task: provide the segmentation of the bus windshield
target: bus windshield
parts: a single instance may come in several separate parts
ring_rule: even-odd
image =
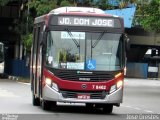
[[[47,38],[46,59],[46,66],[54,68],[62,69],[83,70],[90,70],[107,71],[111,71],[118,70],[122,69],[123,65],[123,59],[122,61],[123,55],[123,47],[122,40],[121,38],[122,34],[114,33],[108,33],[104,31],[100,32],[83,32],[71,31],[68,30],[64,31],[49,31],[48,34]]]
[[[0,44],[0,62],[3,62],[4,60],[4,48],[3,44]]]

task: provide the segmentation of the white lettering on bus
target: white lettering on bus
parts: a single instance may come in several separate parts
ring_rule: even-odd
[[[79,18],[75,18],[74,20],[74,24],[77,25],[89,25],[90,23],[89,19],[84,19],[80,18],[79,20]]]
[[[104,85],[92,85],[92,89],[101,90],[105,90],[106,88],[106,86]]]
[[[61,24],[67,24],[65,25],[70,24],[70,19],[68,18],[64,18],[58,22]]]
[[[92,21],[92,25],[95,26],[100,26],[113,27],[114,25],[113,24],[113,20],[109,20],[101,19],[96,19],[93,23]]]

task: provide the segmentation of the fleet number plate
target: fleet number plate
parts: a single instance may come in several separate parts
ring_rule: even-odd
[[[80,99],[90,99],[90,94],[77,94],[77,98]]]

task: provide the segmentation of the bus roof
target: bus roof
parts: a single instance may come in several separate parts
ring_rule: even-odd
[[[79,15],[94,16],[106,16],[115,17],[119,17],[114,15],[108,14],[107,14],[102,10],[97,8],[85,7],[61,7],[59,8],[54,9],[47,14],[40,16],[35,18],[34,23],[44,22],[49,15],[65,14],[68,15],[66,14],[70,15],[68,14],[73,15]]]
[[[60,17],[66,16],[70,17],[66,19],[71,19],[69,20],[74,21],[74,19],[77,19],[75,18],[86,20],[86,18],[91,19],[89,20],[93,21],[96,19],[93,17],[96,17],[100,19],[101,19],[102,22],[105,18],[106,19],[105,21],[111,20],[113,23],[113,25],[109,28],[122,28],[123,30],[123,21],[120,17],[112,15],[110,15],[106,14],[103,10],[97,8],[83,7],[62,7],[55,9],[49,12],[48,14],[40,16],[36,18],[35,19],[34,24],[37,24],[45,22],[45,23],[47,26],[50,25],[59,25],[59,23],[58,21],[63,18]],[[102,25],[98,26],[99,25],[93,27],[110,27],[108,26],[104,26]],[[72,22],[67,26],[76,26],[75,24],[71,24],[72,23],[74,22]],[[88,27],[92,25],[89,25],[90,21],[87,25],[88,25]],[[81,26],[85,26],[85,24],[83,25],[79,25]],[[115,21],[117,22],[114,22]]]
[[[89,13],[100,14],[104,14],[106,13],[102,10],[97,8],[85,7],[61,7],[56,9],[55,9],[49,12],[50,13],[58,14],[59,13],[64,13],[73,12],[77,12],[82,13],[80,12],[85,13]]]

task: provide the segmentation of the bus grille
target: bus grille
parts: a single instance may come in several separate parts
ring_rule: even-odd
[[[89,92],[86,91],[84,92],[85,91],[81,92],[76,91],[78,92],[70,91],[62,91],[62,90],[59,92],[63,94],[61,95],[65,98],[77,98],[77,95],[80,94],[89,94],[90,95],[90,99],[104,99],[108,93],[103,91],[104,92],[95,91],[97,92]]]
[[[110,80],[114,79],[114,75],[112,74],[108,74],[105,72],[92,72],[92,74],[84,73],[76,73],[76,71],[65,71],[55,70],[54,73],[55,76],[61,79],[66,80],[76,81],[89,82],[101,82]]]

